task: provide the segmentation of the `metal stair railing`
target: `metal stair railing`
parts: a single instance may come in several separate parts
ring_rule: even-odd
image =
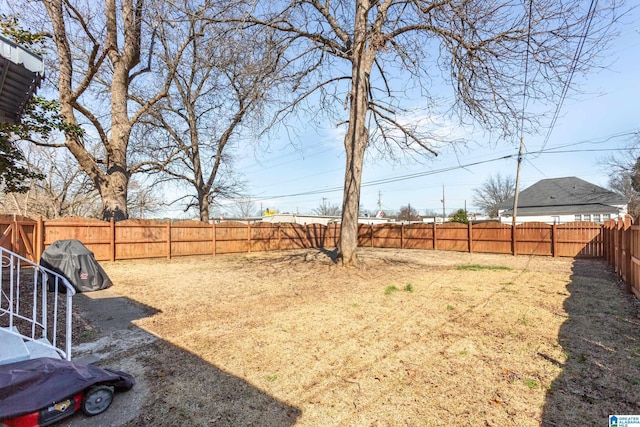
[[[64,276],[29,260],[0,246],[0,254],[2,261],[0,268],[0,327],[7,328],[8,332],[21,336],[26,341],[37,341],[41,344],[50,347],[58,353],[62,359],[71,360],[72,330],[72,298],[76,290]]]

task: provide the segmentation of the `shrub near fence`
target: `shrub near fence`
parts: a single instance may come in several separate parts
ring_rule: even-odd
[[[115,223],[83,218],[66,218],[47,221],[8,216],[0,218],[0,244],[38,262],[41,252],[56,240],[78,239],[94,252],[97,260],[120,260],[142,258],[170,258],[175,256],[202,255],[309,248],[335,248],[341,235],[339,225],[267,223],[248,224],[239,222],[207,223],[196,221],[127,220]],[[359,224],[358,246],[365,247],[456,251],[524,255],[601,257],[605,254],[603,226],[594,223],[580,222],[558,225],[539,223],[527,223],[514,227],[494,222],[475,224],[446,223],[442,224],[391,224],[373,225]],[[605,245],[612,245],[610,239]]]

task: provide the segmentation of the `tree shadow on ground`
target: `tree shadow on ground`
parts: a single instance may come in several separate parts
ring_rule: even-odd
[[[563,362],[542,354],[538,355],[561,367],[562,371],[548,389],[542,417],[542,426],[567,426],[608,425],[608,415],[619,414],[640,414],[640,309],[640,305],[634,297],[625,293],[623,286],[604,260],[576,259],[573,265],[571,280],[567,286],[567,297],[563,304],[567,318],[560,328],[558,340],[567,359]]]
[[[305,263],[315,261],[323,262],[328,261],[335,266],[338,262],[338,248],[331,249],[325,248],[314,248],[311,249],[283,251],[273,258],[269,258],[269,263],[274,264],[278,264],[278,263],[289,266],[301,263]]]
[[[57,425],[72,427],[107,426],[190,425],[240,426],[257,425],[284,427],[293,425],[301,414],[300,410],[276,399],[242,379],[207,362],[196,355],[167,341],[154,336],[135,325],[136,320],[158,314],[158,310],[133,301],[107,290],[74,296],[75,307],[97,330],[94,342],[77,345],[75,355],[80,359],[90,356],[97,358],[97,365],[131,373],[136,379],[136,385],[131,391],[117,395],[111,408],[102,414],[90,418],[79,413]]]
[[[302,263],[317,262],[324,263],[329,260],[330,265],[336,266],[341,265],[342,260],[338,248],[313,248],[309,249],[288,251],[284,251],[276,257],[269,259],[269,263],[273,265],[283,265],[292,266]],[[421,262],[412,257],[404,258],[397,252],[401,249],[393,248],[375,248],[375,256],[372,260],[368,255],[368,248],[359,248],[357,253],[359,266],[363,266],[371,262],[377,265],[381,263],[385,265],[391,265],[399,267],[407,267],[414,268],[420,265]],[[430,269],[437,268],[442,268],[447,269],[451,266],[439,267],[434,267],[429,263],[425,263]],[[388,251],[388,255],[384,255],[384,251]]]

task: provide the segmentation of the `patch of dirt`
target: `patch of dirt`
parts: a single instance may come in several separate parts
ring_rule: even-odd
[[[34,298],[34,283],[33,270],[29,268],[22,268],[20,272],[20,279],[18,288],[13,290],[16,294],[15,298],[20,300],[17,309],[17,314],[29,319],[33,318]],[[88,319],[81,315],[78,310],[72,307],[72,322],[71,333],[73,346],[92,341],[98,336],[98,332]],[[59,316],[56,320],[56,339],[58,343],[65,343],[65,327],[66,293],[60,293],[56,296]],[[0,303],[2,308],[9,309],[9,298],[11,294],[9,287],[11,274],[8,268],[4,268],[2,272]],[[53,334],[54,312],[55,305],[52,300],[55,294],[47,291],[47,315],[48,327],[47,336],[50,341]],[[31,322],[15,317],[14,324],[20,332],[27,335],[31,329]],[[39,285],[36,297],[38,321],[41,321],[42,299],[42,285]],[[7,327],[9,323],[9,314],[1,314],[0,319],[0,327]],[[36,328],[36,338],[42,337],[42,328]]]
[[[145,368],[141,378],[150,390],[139,415],[126,426],[158,425],[245,426],[251,425],[286,426],[478,425],[569,426],[601,425],[609,414],[638,414],[640,398],[640,309],[602,261],[430,251],[361,249],[359,268],[343,268],[335,265],[329,252],[310,250],[102,263],[114,283],[110,291],[129,301],[148,308],[145,316],[130,319],[129,329],[158,338],[109,356],[108,365],[115,368],[133,362]],[[483,269],[464,268],[479,264]]]

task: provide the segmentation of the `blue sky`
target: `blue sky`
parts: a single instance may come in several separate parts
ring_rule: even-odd
[[[609,50],[611,66],[577,81],[584,92],[578,99],[567,99],[564,103],[559,117],[546,146],[546,150],[571,144],[577,144],[563,150],[599,150],[625,147],[631,140],[631,136],[610,137],[640,130],[640,85],[638,81],[640,41],[640,21],[635,18],[639,13],[634,12]],[[242,162],[243,173],[248,181],[251,197],[264,207],[274,208],[279,211],[308,212],[320,205],[324,196],[329,203],[341,205],[342,190],[296,196],[292,195],[341,187],[344,169],[344,157],[342,144],[336,132],[328,127],[322,130],[311,129],[300,138],[305,142],[296,150],[286,141],[272,143],[271,152],[258,156],[259,163],[250,158]],[[379,196],[384,210],[393,211],[409,203],[423,214],[428,210],[442,211],[442,194],[444,189],[447,214],[466,205],[469,210],[473,210],[473,189],[479,187],[491,174],[516,175],[516,156],[511,158],[390,183],[367,186],[362,189],[361,206],[366,209],[376,210]],[[421,164],[406,162],[400,165],[368,159],[363,172],[363,183],[376,180],[432,171],[444,170],[458,166],[517,154],[517,141],[487,141],[486,135],[478,134],[479,146],[458,147],[457,152],[447,148],[437,158]],[[525,188],[541,179],[569,176],[576,176],[601,186],[607,186],[608,172],[601,165],[600,159],[616,151],[582,151],[577,152],[535,155],[527,155],[522,165],[520,189]],[[541,149],[547,132],[540,135],[524,135],[526,151],[534,152]]]
[[[631,133],[640,129],[639,111],[640,85],[637,81],[640,68],[640,13],[633,11],[626,19],[619,38],[614,41],[607,53],[608,68],[592,73],[586,78],[574,77],[583,93],[576,97],[566,99],[545,149],[577,150],[573,152],[535,155],[527,155],[522,165],[520,190],[542,179],[575,176],[601,186],[607,186],[608,172],[602,165],[602,159],[632,142]],[[361,208],[376,211],[379,199],[385,212],[396,211],[409,204],[423,214],[428,211],[442,212],[443,206],[441,202],[444,187],[446,214],[466,206],[469,211],[478,211],[473,205],[473,189],[479,187],[491,174],[516,175],[518,141],[492,140],[483,133],[469,135],[467,130],[443,122],[444,127],[477,142],[467,146],[443,147],[439,156],[423,162],[409,161],[399,164],[368,158],[364,166]],[[341,206],[344,169],[344,152],[341,137],[332,122],[318,129],[297,125],[299,134],[292,143],[288,138],[276,138],[254,150],[248,150],[246,157],[238,159],[236,166],[247,183],[247,190],[257,209],[275,209],[280,212],[310,212],[325,200],[329,203]],[[524,135],[526,150],[534,153],[542,148],[547,133],[544,129],[540,135]],[[373,181],[399,178],[411,174],[424,174],[414,179],[400,179],[394,182],[366,185]],[[233,213],[234,206],[231,200],[212,215]],[[458,166],[472,163],[482,163],[464,168]],[[509,155],[510,159],[491,161]]]
[[[582,95],[566,100],[545,149],[577,150],[572,152],[526,156],[522,165],[520,186],[523,190],[541,179],[574,176],[602,186],[608,185],[609,173],[602,165],[603,158],[630,144],[633,140],[632,133],[640,130],[640,85],[638,79],[640,68],[640,13],[637,6],[624,20],[619,36],[612,44],[604,61],[609,67],[584,77],[576,76],[573,82],[580,84]],[[475,142],[466,146],[442,147],[438,156],[420,162],[410,161],[395,163],[368,157],[364,166],[361,208],[376,212],[379,200],[384,211],[389,213],[409,204],[423,215],[428,211],[442,212],[443,186],[447,214],[466,206],[469,211],[478,211],[473,204],[473,190],[497,173],[515,176],[518,142],[492,139],[482,132],[474,133],[448,122],[438,122],[441,128]],[[341,206],[345,162],[342,136],[332,121],[318,127],[305,126],[302,118],[291,124],[299,132],[294,138],[278,137],[256,144],[237,157],[235,167],[241,177],[246,180],[248,198],[254,202],[256,210],[270,208],[282,212],[310,213],[324,202]],[[535,152],[541,149],[547,132],[544,128],[539,135],[524,134],[526,151]],[[212,209],[212,215],[234,215],[235,201],[229,200],[220,208]],[[178,218],[194,217],[193,212],[185,213],[176,207],[161,214]],[[168,197],[183,192],[164,188]],[[414,99],[409,101],[417,105],[427,100]],[[421,176],[410,179],[401,178],[412,174]],[[480,163],[466,168],[460,165]],[[506,156],[512,156],[508,159],[496,160]]]

